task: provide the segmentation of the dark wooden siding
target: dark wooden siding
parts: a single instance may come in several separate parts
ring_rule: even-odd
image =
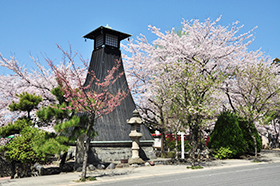
[[[102,117],[95,122],[94,128],[97,133],[93,140],[96,141],[129,141],[131,140],[129,136],[130,130],[130,126],[125,122],[132,117],[132,113],[136,107],[132,97],[130,93],[129,94],[114,111],[109,114]],[[116,60],[120,60],[121,53],[119,49],[111,47],[106,47],[98,49],[93,51],[90,64],[89,71],[93,70],[95,72],[97,79],[103,80],[107,74],[107,70],[112,68],[114,65]],[[120,89],[127,91],[128,87],[127,81],[125,75],[117,80],[110,88],[111,93],[116,93]],[[141,125],[141,132],[144,136],[139,140],[153,140],[153,138],[145,125]],[[92,90],[98,91],[98,87],[92,82],[91,89]],[[90,77],[88,74],[85,84],[86,87],[90,81]],[[121,66],[118,71],[124,71],[123,64],[121,61]]]

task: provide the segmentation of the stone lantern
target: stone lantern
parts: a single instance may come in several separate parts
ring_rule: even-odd
[[[130,125],[131,125],[131,131],[129,135],[129,136],[132,140],[132,156],[129,160],[128,163],[131,164],[143,164],[144,162],[139,156],[139,148],[140,150],[139,143],[139,139],[143,136],[141,132],[140,134],[140,125],[144,123],[140,117],[139,113],[136,108],[133,112],[133,117],[126,122]]]

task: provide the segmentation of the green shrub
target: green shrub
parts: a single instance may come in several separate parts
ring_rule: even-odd
[[[218,159],[227,159],[232,157],[232,150],[231,152],[230,148],[219,147],[221,148],[214,151],[214,157]]]
[[[218,152],[223,146],[223,150],[228,149],[232,152],[230,157],[237,157],[243,154],[250,152],[254,152],[254,143],[252,138],[248,130],[247,125],[248,127],[248,122],[241,117],[238,117],[236,114],[229,111],[223,111],[219,116],[217,121],[213,132],[208,143],[208,147],[214,149]],[[253,123],[251,127],[253,134],[256,138],[257,142],[257,149],[259,153],[261,149],[261,139]]]
[[[254,142],[250,134],[248,129],[247,128],[248,122],[242,118],[239,118],[238,123],[239,121],[239,125],[243,132],[243,136],[245,141],[246,141],[248,145],[247,152],[255,152],[255,149]],[[257,145],[257,152],[260,152],[262,147],[262,140],[254,124],[251,124],[251,129],[253,134],[256,139]]]
[[[35,128],[32,128],[28,126],[24,127],[20,133],[21,134],[9,142],[11,143],[6,144],[3,149],[0,150],[6,150],[6,156],[9,160],[13,160],[22,163],[32,163],[32,164],[36,162],[44,162],[46,159],[45,155],[41,153],[37,153],[33,147],[32,141],[33,143],[35,136],[39,135],[39,129]]]
[[[82,182],[85,182],[86,180],[86,178],[80,178],[81,183]]]
[[[241,128],[239,127],[238,118],[235,114],[228,111],[223,111],[218,117],[218,119],[215,125],[215,127],[212,133],[208,143],[208,147],[217,150],[219,150],[221,147],[230,149],[232,152],[232,157],[236,157],[241,155],[247,152],[248,146],[248,145],[243,136],[243,133]]]

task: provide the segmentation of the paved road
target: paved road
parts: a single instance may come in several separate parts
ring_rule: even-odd
[[[220,169],[211,169],[200,171],[201,170],[196,170],[189,172],[176,174],[151,177],[138,178],[127,180],[116,180],[108,182],[98,183],[90,182],[92,183],[84,185],[103,185],[126,186],[153,186],[157,185],[164,186],[174,186],[178,185],[199,186],[251,186],[275,186],[280,185],[280,163],[266,164],[260,164],[256,163],[256,165],[244,166]]]
[[[197,186],[201,185],[205,186],[218,185],[260,185],[264,186],[271,185],[280,185],[280,150],[269,151],[265,150],[260,153],[259,159],[262,163],[253,163],[249,160],[240,159],[220,160],[201,162],[201,164],[205,169],[200,170],[192,170],[186,169],[186,165],[162,165],[138,167],[139,168],[130,167],[111,170],[107,169],[103,170],[89,172],[86,174],[97,178],[97,181],[78,183],[74,181],[79,179],[81,172],[65,173],[54,175],[16,179],[0,179],[0,186],[59,186],[90,185],[110,185],[123,186],[127,185],[131,186],[136,185],[159,185],[163,186],[168,185],[168,186],[185,185],[193,185]]]

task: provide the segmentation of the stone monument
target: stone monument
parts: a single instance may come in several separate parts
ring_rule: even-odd
[[[132,140],[132,156],[128,161],[129,164],[143,164],[144,162],[139,156],[139,151],[140,147],[139,144],[139,140],[143,135],[140,131],[140,125],[144,123],[140,117],[139,113],[137,109],[136,108],[133,112],[133,117],[129,120],[127,120],[127,124],[131,125],[131,131],[129,135],[129,136]]]

